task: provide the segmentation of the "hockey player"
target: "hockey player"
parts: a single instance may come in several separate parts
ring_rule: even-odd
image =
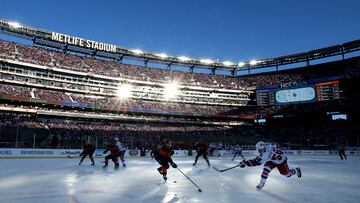
[[[162,145],[159,144],[159,145],[152,147],[152,151],[151,149],[150,154],[151,159],[154,159],[155,153],[157,153],[159,149],[160,149]]]
[[[213,157],[213,151],[214,153],[216,146],[214,145],[216,144],[211,142],[209,145],[209,152],[211,157]]]
[[[239,156],[242,155],[242,148],[237,144],[234,150],[234,156],[233,156],[232,160],[233,162],[235,158],[238,154]]]
[[[341,144],[338,148],[338,153],[342,161],[344,157],[346,161],[347,159],[347,155],[346,157],[344,146],[342,145]]]
[[[81,159],[79,163],[79,165],[81,165],[84,159],[85,159],[88,155],[92,163],[91,165],[95,165],[95,163],[93,157],[93,153],[95,152],[95,148],[92,144],[88,143],[90,144],[86,144],[83,146],[83,150],[81,154],[80,153]]]
[[[122,162],[122,166],[125,167],[126,167],[126,166],[125,162],[124,157],[126,150],[125,146],[119,141],[119,138],[115,138],[114,141],[115,139],[115,144],[119,151],[119,155],[120,159]]]
[[[119,167],[119,163],[118,158],[119,154],[119,150],[116,146],[115,144],[109,144],[106,149],[103,153],[104,154],[105,154],[110,151],[110,154],[106,156],[105,157],[104,165],[103,167],[104,169],[107,168],[108,164],[108,160],[111,159],[112,159],[113,163],[115,164],[114,169],[118,169]]]
[[[200,156],[204,156],[203,157],[207,163],[209,167],[210,165],[210,163],[208,157],[208,152],[207,145],[201,142],[200,141],[197,145],[197,154],[195,160],[193,164],[193,166],[196,166],[197,161]]]
[[[264,162],[264,166],[260,182],[257,186],[257,189],[262,189],[264,186],[269,174],[272,169],[276,168],[279,170],[280,174],[289,177],[296,174],[300,179],[301,175],[301,171],[300,168],[290,169],[287,164],[287,158],[283,152],[283,151],[279,149],[277,144],[267,143],[260,141],[256,144],[256,150],[258,151],[259,155],[255,158],[251,160],[242,160],[239,165],[242,169],[246,166],[250,167],[261,166]]]
[[[172,149],[171,143],[169,140],[165,140],[161,146],[157,149],[152,151],[151,153],[152,155],[155,159],[161,166],[157,169],[160,174],[163,175],[163,179],[166,180],[167,180],[167,170],[169,167],[169,163],[173,168],[177,168],[177,166],[173,161],[171,158],[171,157],[174,153],[174,151]]]

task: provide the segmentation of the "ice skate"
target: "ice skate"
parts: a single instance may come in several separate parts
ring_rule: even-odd
[[[160,174],[163,175],[162,168],[160,167],[157,169]]]
[[[264,187],[265,183],[261,182],[255,187],[259,190],[260,190]]]
[[[299,178],[303,175],[302,174],[300,167],[298,167],[294,170],[296,170],[296,174]]]

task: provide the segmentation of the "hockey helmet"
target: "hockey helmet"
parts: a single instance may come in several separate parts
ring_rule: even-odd
[[[260,153],[264,153],[266,151],[265,148],[265,142],[261,141],[257,142],[255,146],[256,150]]]
[[[172,145],[171,140],[167,139],[164,139],[163,142],[164,146],[168,147],[169,149]]]

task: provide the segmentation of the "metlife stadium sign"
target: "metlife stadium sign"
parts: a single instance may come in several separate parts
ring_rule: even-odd
[[[55,41],[59,42],[82,47],[96,50],[100,51],[116,53],[117,48],[116,45],[113,45],[95,41],[83,39],[83,38],[76,37],[63,34],[54,32],[52,32],[51,38],[54,42]]]

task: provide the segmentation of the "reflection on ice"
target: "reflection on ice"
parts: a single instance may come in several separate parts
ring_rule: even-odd
[[[267,183],[261,192],[255,189],[259,181],[262,167],[241,169],[237,168],[221,173],[215,171],[204,163],[199,163],[197,167],[192,167],[192,158],[175,158],[174,160],[181,169],[202,188],[203,192],[199,192],[179,171],[169,168],[168,179],[166,183],[155,169],[159,166],[153,159],[127,159],[128,167],[114,171],[110,165],[107,170],[103,170],[99,161],[103,160],[96,160],[97,165],[91,166],[84,162],[81,166],[76,165],[78,160],[70,159],[23,159],[0,159],[2,170],[0,174],[0,202],[23,203],[60,203],[67,202],[71,203],[102,202],[144,202],[148,203],[157,202],[204,202],[208,203],[215,202],[264,202],[268,203],[279,202],[290,202],[294,203],[311,202],[360,202],[360,178],[358,174],[360,170],[360,157],[349,157],[349,161],[341,161],[334,157],[329,156],[323,157],[295,157],[289,156],[289,165],[302,167],[304,173],[301,179],[284,177],[275,169],[270,173]],[[234,163],[230,158],[211,158],[211,164],[220,168],[232,167]]]

